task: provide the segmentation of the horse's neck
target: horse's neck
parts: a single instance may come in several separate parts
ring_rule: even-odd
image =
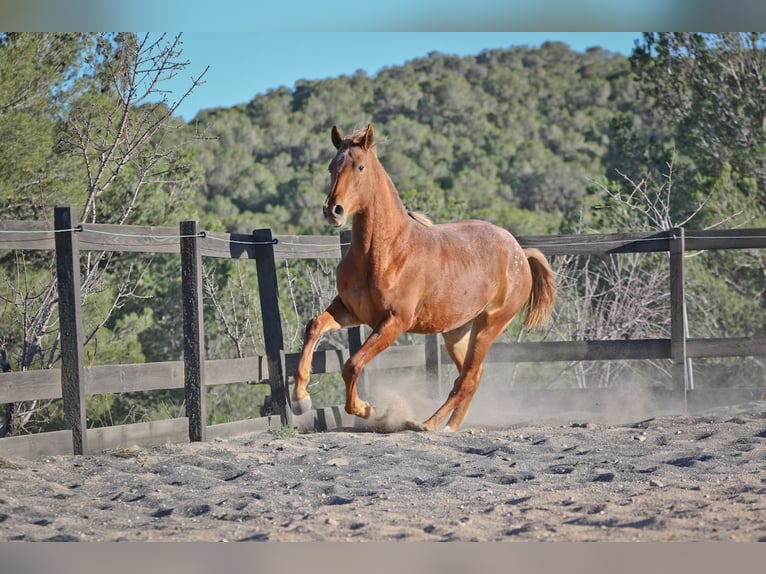
[[[365,253],[375,253],[384,254],[390,251],[393,243],[401,238],[402,233],[411,225],[411,221],[393,183],[386,174],[382,173],[378,182],[379,187],[370,194],[371,200],[365,209],[355,215],[352,228],[352,235],[355,246]]]

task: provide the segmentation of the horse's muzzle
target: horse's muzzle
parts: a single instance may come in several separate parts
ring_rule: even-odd
[[[344,208],[340,204],[329,205],[325,204],[323,207],[323,215],[330,225],[336,227],[340,227],[344,225],[347,219]]]

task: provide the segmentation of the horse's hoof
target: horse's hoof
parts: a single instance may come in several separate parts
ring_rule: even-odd
[[[405,421],[403,426],[404,430],[408,430],[420,432],[424,432],[429,430],[425,425],[411,420]]]
[[[307,395],[306,397],[298,401],[293,401],[291,405],[292,411],[294,415],[299,416],[306,413],[311,410],[312,405],[312,401],[310,395]]]

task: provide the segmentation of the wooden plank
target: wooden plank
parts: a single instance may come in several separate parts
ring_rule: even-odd
[[[188,442],[189,438],[188,430],[189,426],[188,419],[183,417],[171,419],[88,429],[88,453],[96,453],[107,450],[135,445],[144,446],[151,446],[163,444],[169,442]]]
[[[233,359],[206,360],[206,386],[243,382],[260,383],[268,378],[268,368],[266,358],[261,356]]]
[[[670,358],[670,341],[666,339],[641,339],[643,340],[569,341],[506,343],[495,343],[488,354],[486,361],[490,363],[519,362],[542,362],[608,360],[635,360],[665,358]],[[444,363],[450,362],[449,357],[444,353],[443,358]]]
[[[516,343],[494,343],[487,359],[487,363],[522,362],[550,362],[584,360],[632,360],[670,358],[670,339],[648,339],[641,340],[532,342]],[[183,362],[177,361],[152,363],[106,365],[83,368],[87,395],[183,388]],[[61,398],[60,369],[0,373],[0,404],[5,403],[48,398]],[[206,360],[206,386],[268,379],[267,358],[258,356],[239,359]],[[766,356],[766,339],[758,338],[687,339],[687,357]],[[389,347],[367,367],[373,371],[399,367],[418,367],[424,365],[425,345]],[[317,374],[340,372],[349,356],[348,349],[317,351],[313,354],[311,372]],[[287,353],[285,357],[286,371],[291,373],[297,366],[299,353]],[[449,357],[441,344],[440,364],[451,364]]]
[[[532,247],[540,249],[546,256],[555,255],[588,255],[608,253],[659,252],[668,250],[668,232],[653,233],[635,232],[628,233],[592,234],[537,236],[521,236],[516,238],[523,247],[527,248]]]
[[[538,247],[548,255],[615,253],[668,251],[667,233],[630,232],[626,233],[539,236],[520,236],[516,239],[525,247]],[[98,250],[178,253],[181,247],[177,231],[170,227],[140,226],[105,224],[86,224],[80,238],[80,250]],[[766,244],[766,227],[722,230],[701,230],[687,232],[687,250],[765,248]],[[54,249],[54,233],[48,222],[8,220],[0,222],[0,249]],[[341,249],[335,236],[276,235],[275,260],[295,258],[341,258]],[[224,258],[255,258],[254,250],[249,234],[206,232],[207,237],[202,248],[203,255]]]
[[[84,381],[83,347],[84,343],[81,312],[80,254],[77,232],[68,231],[76,225],[77,215],[73,207],[56,207],[54,211],[54,227],[57,231],[55,238],[57,282],[59,301],[58,306],[60,325],[61,367],[61,382],[65,424],[72,432],[74,454],[82,454],[87,449],[85,429],[87,429]]]
[[[21,458],[32,460],[44,456],[73,455],[73,445],[72,434],[70,430],[60,430],[34,434],[0,438],[0,456],[8,459]]]
[[[687,231],[685,235],[686,250],[746,249],[753,248],[766,248],[766,228],[750,228],[746,229],[712,230]]]
[[[61,398],[61,376],[60,369],[0,373],[0,404],[41,399],[52,399]]]
[[[276,235],[272,237],[275,261],[290,259],[338,259],[342,256],[337,236]],[[256,259],[256,243],[251,235],[233,233],[229,234],[210,232],[205,232],[205,236],[202,246],[202,256],[236,259]]]
[[[425,363],[425,345],[409,345],[393,346],[388,348],[377,356],[367,365],[366,369],[370,371],[376,371],[395,368],[416,367],[424,367]]]
[[[319,374],[334,373],[342,371],[343,366],[350,356],[347,348],[340,350],[315,351],[312,356],[312,361],[310,369],[310,373]],[[285,354],[285,371],[289,373],[294,373],[297,368],[300,355],[299,352]]]
[[[271,230],[267,228],[253,231],[253,239],[256,243],[256,266],[260,304],[263,321],[264,336],[271,392],[271,403],[277,410],[284,425],[292,425],[292,412],[290,408],[289,390],[285,378],[283,335],[278,300],[279,296],[273,239]]]
[[[182,361],[169,361],[138,364],[120,364],[85,367],[85,381],[86,393],[90,395],[98,394],[130,392],[184,388],[184,365]]]
[[[425,345],[404,345],[389,347],[367,365],[366,370],[376,371],[394,368],[417,367],[423,367],[425,363]],[[350,355],[347,349],[341,350],[315,351],[312,357],[311,374],[324,374],[341,372]],[[293,373],[297,366],[300,353],[286,353],[285,358],[285,370]]]
[[[635,340],[553,341],[542,342],[494,343],[486,359],[488,363],[580,361],[670,359],[670,339],[641,339]],[[766,355],[766,339],[741,338],[737,339],[688,339],[687,357],[704,357]],[[366,367],[377,371],[393,368],[424,366],[425,345],[420,345],[390,347]],[[315,351],[313,358],[311,372],[317,374],[340,372],[349,355],[347,350],[339,351]],[[288,368],[296,366],[299,354],[291,353],[286,355]],[[441,363],[451,365],[451,360],[441,344]]]
[[[256,259],[255,246],[251,234],[206,232],[200,247],[202,256],[232,259]]]
[[[279,416],[270,416],[216,424],[207,427],[208,439],[224,439],[239,435],[255,432],[261,432],[281,428],[281,421]]]
[[[202,282],[202,266],[199,242],[199,223],[195,221],[185,221],[180,224],[181,245],[180,243],[184,350],[184,386],[186,390],[186,409],[189,425],[189,440],[194,441],[206,441],[205,433],[207,420],[205,394],[205,348]]]
[[[713,338],[709,339],[687,339],[687,356],[696,358],[707,357],[750,356],[761,356],[766,355],[766,339],[762,338]]]
[[[32,221],[6,220],[7,221],[0,221],[0,250],[53,250],[55,247],[53,227],[47,222]]]
[[[337,405],[338,406],[320,407],[309,413],[313,416],[300,417],[298,429],[305,432],[310,431],[316,431],[320,432],[354,428],[359,428],[364,424],[362,419],[346,413],[344,407]]]
[[[179,361],[139,364],[107,365],[84,367],[83,378],[86,395],[183,388],[183,363]],[[0,373],[0,404],[5,403],[43,399],[62,398],[60,369],[33,371]]]
[[[89,251],[139,252],[144,253],[179,253],[180,249],[179,231],[171,227],[143,226],[134,226],[111,224],[85,224],[79,238],[81,250]]]
[[[278,235],[273,237],[277,242],[274,246],[274,252],[275,260],[296,259],[340,259],[341,255],[341,247],[339,241],[338,236],[313,236],[291,235]]]

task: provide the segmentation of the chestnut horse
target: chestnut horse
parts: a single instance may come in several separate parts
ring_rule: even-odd
[[[422,425],[411,423],[407,427],[433,431],[451,414],[445,430],[457,431],[463,421],[482,374],[482,363],[492,344],[519,311],[526,306],[526,328],[541,326],[551,314],[555,290],[552,271],[541,251],[522,248],[509,232],[485,221],[472,220],[434,225],[425,217],[408,212],[374,150],[374,133],[372,126],[345,139],[335,126],[330,134],[337,153],[329,166],[330,190],[323,207],[324,216],[333,227],[340,227],[353,217],[351,246],[337,267],[337,295],[325,311],[310,321],[306,328],[292,395],[292,410],[300,415],[312,407],[307,389],[312,354],[322,334],[365,323],[373,330],[357,352],[345,363],[342,373],[346,389],[346,412],[367,419],[373,414],[373,406],[358,397],[356,382],[363,368],[404,333],[440,333],[459,374],[445,403]]]

